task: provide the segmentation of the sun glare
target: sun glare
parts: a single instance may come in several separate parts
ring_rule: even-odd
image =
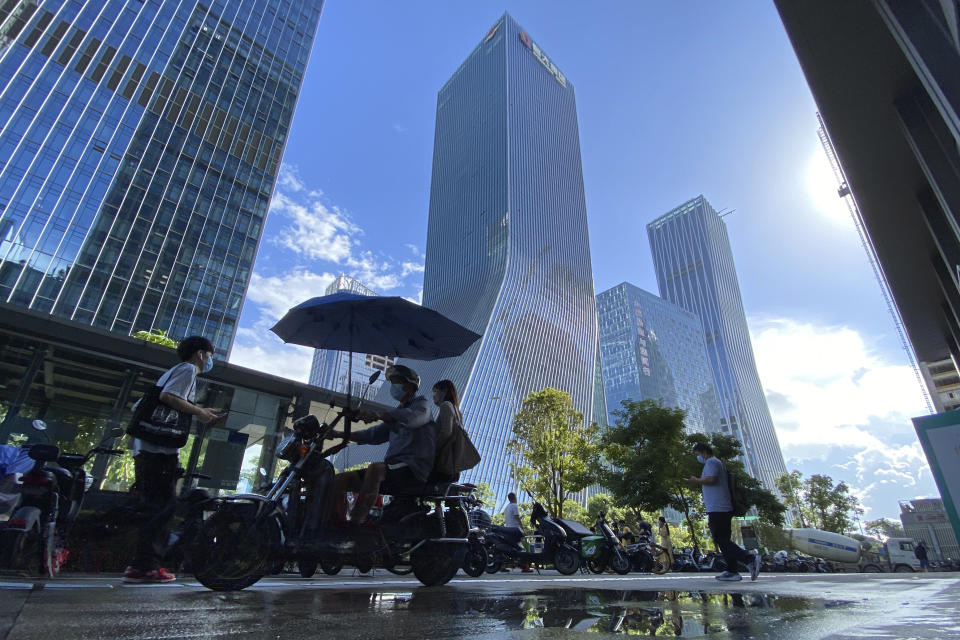
[[[845,200],[838,195],[839,186],[831,168],[827,157],[821,146],[817,145],[814,149],[808,161],[806,171],[806,187],[811,206],[822,217],[839,226],[849,226],[853,224]]]

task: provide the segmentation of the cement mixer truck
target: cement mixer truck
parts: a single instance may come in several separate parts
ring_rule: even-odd
[[[784,530],[792,548],[802,553],[836,563],[844,570],[866,572],[912,572],[920,569],[919,560],[914,557],[914,540],[907,538],[890,538],[876,551],[863,550],[861,542],[853,538],[832,532],[807,528]]]

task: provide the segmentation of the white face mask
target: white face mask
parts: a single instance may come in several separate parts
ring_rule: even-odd
[[[393,398],[398,401],[402,401],[406,394],[406,391],[403,385],[391,384],[390,393]]]
[[[706,460],[702,456],[698,454],[697,457],[697,461],[702,464],[705,464]]]

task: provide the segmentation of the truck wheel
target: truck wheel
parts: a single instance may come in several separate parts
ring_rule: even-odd
[[[877,565],[873,564],[869,564],[862,567],[861,572],[868,573],[880,573],[882,572],[881,568]]]
[[[903,564],[896,565],[894,572],[899,573],[913,573],[914,569],[911,566]]]

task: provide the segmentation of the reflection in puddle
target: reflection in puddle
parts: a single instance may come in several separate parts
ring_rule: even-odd
[[[320,627],[335,638],[406,640],[440,637],[452,640],[505,637],[551,637],[582,632],[617,635],[751,639],[780,638],[819,638],[829,634],[830,629],[848,624],[851,615],[860,615],[852,603],[747,592],[740,594],[675,591],[635,591],[568,589],[542,589],[519,592],[480,591],[446,588],[401,590],[252,590],[228,594],[199,592],[176,594],[186,607],[204,607],[203,619],[213,636],[234,625],[255,637],[309,638]],[[830,614],[835,607],[844,612],[840,615]]]
[[[417,591],[410,594],[373,594],[374,599],[383,598],[374,606],[412,610],[436,610],[440,607],[490,623],[498,630],[512,630],[546,628],[649,636],[698,637],[721,634],[737,637],[762,636],[781,624],[813,617],[825,609],[843,606],[849,603],[753,593],[741,594],[667,591],[663,592],[589,590],[543,590],[505,595],[473,594],[457,594]]]

